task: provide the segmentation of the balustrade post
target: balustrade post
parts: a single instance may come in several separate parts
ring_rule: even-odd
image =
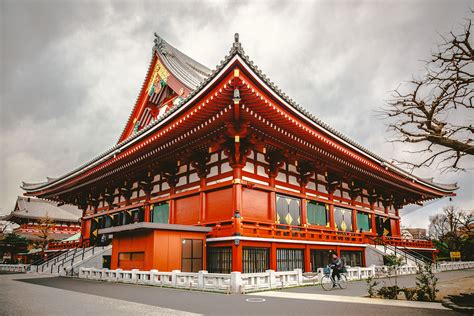
[[[275,271],[273,270],[268,270],[264,271],[269,275],[269,288],[271,289],[276,288],[276,280]]]
[[[137,283],[137,272],[140,270],[136,269],[132,269],[131,272],[131,282],[133,283]]]
[[[120,273],[121,274],[123,270],[120,268],[119,268],[114,271],[116,271],[115,280],[113,281],[117,281],[115,282],[119,281],[120,277]]]
[[[150,270],[150,283],[151,285],[155,285],[156,283],[156,277],[158,273],[158,270],[154,269]]]
[[[297,274],[297,281],[298,285],[303,285],[303,280],[302,269],[296,269],[294,270]]]
[[[205,274],[209,273],[207,272],[209,271],[202,270],[198,272],[198,289],[203,289],[205,284],[204,278]]]
[[[242,284],[241,272],[235,271],[233,272],[231,272],[231,292],[234,293],[240,293]]]
[[[171,280],[172,286],[176,287],[177,285],[177,274],[181,272],[180,270],[173,270],[172,272],[172,276]]]

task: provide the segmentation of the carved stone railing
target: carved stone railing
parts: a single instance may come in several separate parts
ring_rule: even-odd
[[[317,272],[308,274],[299,269],[277,272],[270,270],[259,273],[247,273],[233,272],[229,274],[210,273],[203,271],[193,273],[176,270],[169,272],[162,272],[157,270],[141,271],[136,269],[130,270],[116,270],[89,268],[79,268],[79,278],[85,279],[137,284],[165,287],[181,288],[226,293],[245,293],[266,290],[285,288],[319,283],[324,274],[321,267]],[[372,266],[370,267],[348,267],[346,273],[348,280],[360,280],[372,277],[385,277],[389,272],[389,266]],[[433,271],[436,272],[474,268],[474,262],[448,262],[433,265]],[[417,273],[418,267],[409,265],[397,267],[397,275],[407,275]]]
[[[0,264],[0,271],[6,272],[19,273],[24,273],[28,271],[29,265],[23,264]]]

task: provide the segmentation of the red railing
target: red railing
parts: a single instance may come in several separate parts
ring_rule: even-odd
[[[48,250],[64,250],[69,249],[76,248],[80,246],[80,243],[77,239],[77,241],[73,241],[53,242],[48,243]]]
[[[389,237],[385,236],[377,237],[370,233],[348,232],[339,231],[311,226],[294,226],[283,224],[278,224],[245,219],[240,221],[240,230],[242,236],[293,240],[299,240],[348,243],[355,244],[374,244],[377,239],[382,245],[383,243],[399,247],[434,248],[431,241],[423,240],[407,240],[395,237]],[[214,228],[208,235],[209,238],[224,237],[233,236],[236,231],[233,219],[228,221],[207,223],[202,225]]]
[[[432,241],[428,240],[411,240],[403,239],[395,237],[384,236],[380,236],[370,240],[369,243],[374,244],[374,242],[380,244],[387,244],[392,246],[401,247],[424,248],[434,248]]]
[[[347,232],[337,231],[321,228],[298,226],[294,226],[283,224],[279,224],[249,220],[242,220],[240,224],[241,232],[242,236],[265,238],[285,239],[296,240],[324,241],[329,242],[364,243],[364,234],[352,232]],[[226,237],[234,235],[235,229],[235,221],[226,221],[222,222],[207,223],[202,225],[214,228],[208,235],[209,238]]]

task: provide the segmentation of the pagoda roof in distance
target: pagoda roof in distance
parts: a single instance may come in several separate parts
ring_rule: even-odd
[[[432,187],[445,192],[452,192],[458,188],[457,183],[449,184],[442,184],[432,181],[432,179],[424,179],[407,172],[378,155],[346,136],[322,121],[297,103],[287,95],[260,70],[244,51],[238,36],[236,32],[234,42],[229,52],[212,71],[183,53],[165,41],[155,33],[155,44],[153,50],[161,57],[166,65],[177,77],[182,79],[184,84],[194,87],[189,95],[171,108],[171,109],[142,129],[95,158],[70,172],[57,179],[47,178],[47,181],[39,183],[31,183],[23,182],[21,187],[25,190],[30,192],[45,188],[51,185],[77,173],[83,169],[101,161],[106,157],[124,149],[130,144],[139,139],[151,129],[159,128],[160,123],[175,112],[189,103],[192,98],[207,86],[232,59],[238,55],[253,72],[276,94],[299,113],[314,123],[319,128],[334,138],[342,140],[342,142],[354,147],[358,151],[374,160],[381,165],[396,173],[404,176],[422,184]]]
[[[9,214],[1,219],[11,221],[15,218],[19,218],[35,220],[46,217],[47,216],[56,222],[69,222],[74,223],[79,222],[83,212],[75,206],[66,204],[60,205],[56,202],[37,198],[18,196],[14,210]]]

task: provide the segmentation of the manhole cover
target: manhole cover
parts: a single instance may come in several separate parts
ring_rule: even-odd
[[[263,298],[249,298],[245,300],[248,302],[255,303],[259,303],[267,301]]]

